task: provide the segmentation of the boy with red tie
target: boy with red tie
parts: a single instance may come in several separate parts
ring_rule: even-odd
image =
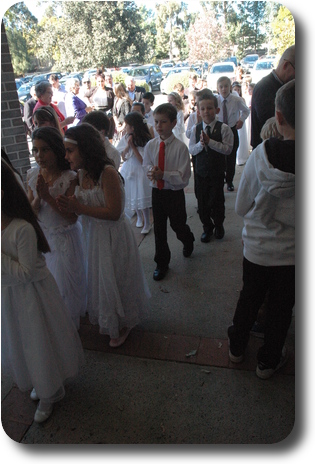
[[[167,102],[157,107],[154,111],[155,130],[160,135],[146,144],[144,153],[143,166],[151,182],[152,190],[152,203],[155,239],[155,255],[154,259],[157,265],[153,275],[154,280],[163,280],[168,270],[171,254],[167,241],[167,219],[169,218],[171,228],[175,231],[177,238],[184,244],[183,253],[184,257],[189,257],[193,251],[194,236],[186,222],[187,218],[184,189],[188,184],[191,173],[190,158],[187,146],[173,135],[172,131],[177,122],[177,109]]]

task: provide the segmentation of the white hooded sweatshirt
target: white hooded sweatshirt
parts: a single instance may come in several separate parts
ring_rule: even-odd
[[[253,263],[264,266],[281,266],[294,265],[295,261],[295,174],[285,172],[273,167],[268,160],[264,141],[250,155],[243,172],[237,194],[235,207],[236,213],[244,218],[243,238],[244,246],[244,255],[246,259]]]

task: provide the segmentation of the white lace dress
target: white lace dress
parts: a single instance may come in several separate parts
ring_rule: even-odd
[[[132,211],[145,209],[152,207],[152,187],[150,186],[150,182],[145,173],[142,167],[142,165],[136,157],[131,147],[125,157],[126,159],[120,168],[120,172],[125,182],[125,207],[127,211]],[[123,136],[116,148],[121,152],[126,148],[127,144],[126,136]],[[136,147],[143,159],[144,153],[144,147]]]
[[[82,221],[85,257],[87,264],[87,310],[91,324],[99,324],[100,333],[108,334],[112,338],[118,338],[120,329],[125,327],[132,328],[148,315],[150,294],[143,270],[138,249],[131,226],[124,213],[124,200],[123,200],[121,217],[118,221],[104,220],[82,215]],[[79,170],[79,180],[80,186],[76,187],[75,195],[81,203],[91,206],[106,206],[106,201],[100,182],[91,189],[82,189],[83,172]],[[124,188],[121,182],[122,195],[124,199]],[[106,169],[115,169],[107,165]]]
[[[42,228],[52,252],[45,254],[47,267],[55,278],[61,294],[77,328],[80,326],[80,316],[84,316],[86,311],[86,285],[85,268],[83,252],[82,233],[82,228],[79,221],[72,224],[51,208],[49,204],[41,200],[40,208],[38,216],[40,224]],[[49,189],[50,195],[54,198],[61,194],[65,193],[69,187],[72,180],[76,177],[76,173],[66,169]],[[36,185],[39,172],[39,167],[35,167],[28,171],[27,176],[28,184],[32,190],[34,197],[37,197]]]
[[[66,308],[55,281],[45,264],[44,255],[38,251],[36,234],[32,225],[21,219],[14,219],[1,233],[1,349],[2,367],[4,372],[12,375],[20,390],[27,391],[34,387],[39,397],[45,401],[52,402],[60,400],[65,394],[64,386],[65,382],[76,376],[84,359],[82,345],[76,328]]]

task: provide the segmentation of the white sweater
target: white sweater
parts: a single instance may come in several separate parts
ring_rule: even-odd
[[[244,246],[244,255],[246,259],[253,263],[264,266],[294,265],[295,261],[295,175],[275,168],[269,162],[265,148],[265,142],[262,142],[250,155],[243,172],[238,190],[235,207],[236,213],[244,218],[243,238]]]

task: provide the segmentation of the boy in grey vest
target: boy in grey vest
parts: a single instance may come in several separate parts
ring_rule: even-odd
[[[228,125],[218,121],[216,116],[219,112],[218,103],[216,96],[212,94],[204,94],[198,98],[197,105],[202,121],[194,126],[191,133],[189,145],[189,152],[195,159],[195,191],[197,199],[199,216],[202,223],[204,231],[201,236],[201,241],[205,243],[209,242],[214,230],[215,238],[222,239],[225,233],[223,225],[225,214],[224,181],[225,173],[225,155],[229,155],[233,148],[234,138],[233,133]]]

